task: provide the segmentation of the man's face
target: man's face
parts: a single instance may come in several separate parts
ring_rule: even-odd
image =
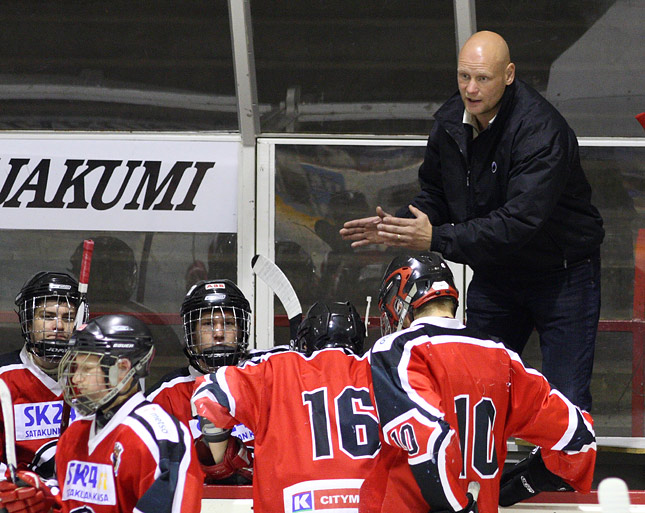
[[[47,299],[45,303],[35,308],[31,332],[31,337],[33,342],[49,341],[68,341],[73,330],[74,322],[76,311],[76,307],[72,305],[68,305],[64,300],[58,301],[55,299]]]
[[[203,311],[197,323],[196,330],[196,339],[198,353],[219,345],[229,346],[234,348],[237,346],[238,334],[238,329],[234,313],[229,309],[214,308]]]
[[[472,115],[476,117],[482,129],[486,127],[490,121],[497,113],[499,109],[499,104],[505,89],[514,79],[514,64],[507,65],[494,59],[487,59],[485,55],[478,54],[474,52],[462,52],[459,57],[458,72],[458,83],[460,94],[466,110]]]
[[[79,396],[83,396],[95,401],[100,399],[107,394],[108,388],[105,378],[105,374],[100,364],[101,357],[99,355],[83,353],[78,353],[74,358],[71,364],[72,372],[71,381]]]

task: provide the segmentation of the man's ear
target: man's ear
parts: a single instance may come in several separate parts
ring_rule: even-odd
[[[515,67],[514,63],[510,62],[507,66],[505,70],[505,83],[507,86],[513,83],[515,76]]]

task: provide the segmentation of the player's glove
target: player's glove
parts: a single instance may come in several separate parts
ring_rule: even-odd
[[[466,507],[461,510],[454,512],[455,513],[478,513],[478,507],[476,501],[471,493],[467,493],[466,495],[469,501]],[[429,513],[454,513],[450,510],[442,510],[436,511],[438,510],[430,508]]]
[[[16,484],[9,481],[0,481],[0,503],[1,511],[11,513],[49,513],[56,504],[56,499],[50,490],[39,477],[35,472],[25,471],[18,471],[16,474]]]
[[[500,482],[499,506],[507,507],[534,496],[543,491],[569,491],[573,490],[564,480],[547,469],[542,458],[539,446],[533,450],[529,456],[508,470],[503,472]]]
[[[214,464],[210,458],[211,465],[208,460],[202,457],[203,452],[198,449],[198,453],[202,469],[205,474],[205,479],[207,483],[223,480],[237,474],[251,481],[252,477],[252,459],[248,449],[239,438],[233,436],[229,438],[223,461],[218,464]],[[198,441],[197,445],[205,445]]]

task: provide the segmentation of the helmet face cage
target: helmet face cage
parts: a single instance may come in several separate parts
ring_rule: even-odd
[[[183,320],[185,335],[185,351],[192,365],[202,372],[207,373],[213,372],[219,367],[227,365],[237,365],[242,357],[247,353],[250,323],[250,311],[239,307],[211,306],[191,309],[183,315]]]
[[[210,373],[224,365],[236,365],[246,356],[250,332],[251,314],[250,304],[236,284],[226,278],[216,280],[203,280],[194,285],[187,293],[180,311],[183,321],[184,330],[183,349],[193,367],[203,373]]]
[[[71,350],[65,354],[59,365],[59,380],[62,384],[64,400],[82,415],[89,415],[95,413],[99,408],[109,405],[118,395],[132,378],[137,379],[147,374],[154,352],[154,347],[150,347],[147,353],[135,363],[126,356],[116,356],[104,353],[80,350]],[[119,364],[123,359],[131,362],[130,368],[120,380],[119,377]]]
[[[410,320],[414,319],[413,311],[427,302],[440,297],[451,297],[456,307],[458,303],[458,295],[452,274],[447,264],[438,253],[429,253],[414,257],[396,257],[386,271],[379,294],[379,308],[381,312],[381,332],[383,336],[401,329],[407,315]]]
[[[26,283],[18,295],[15,302],[18,309],[19,320],[26,347],[28,351],[43,360],[50,363],[58,363],[67,350],[68,341],[72,333],[80,298],[77,281],[65,273],[40,272]],[[87,321],[88,309],[86,309],[83,322]]]
[[[330,347],[346,348],[356,354],[362,354],[365,335],[365,327],[355,307],[349,302],[343,303],[334,303],[329,307],[322,303],[315,303],[309,310],[305,318],[300,324],[295,344],[295,350],[310,356],[314,351]]]

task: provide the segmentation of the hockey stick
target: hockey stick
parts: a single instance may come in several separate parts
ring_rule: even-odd
[[[276,295],[284,307],[289,320],[290,336],[291,342],[295,341],[297,333],[297,329],[302,319],[302,310],[300,302],[294,289],[286,276],[276,264],[265,257],[259,254],[252,257],[251,266],[253,271]]]
[[[85,314],[87,307],[87,294],[92,256],[94,247],[94,241],[90,239],[86,239],[83,243],[83,251],[81,263],[78,290],[80,295],[80,299],[76,314],[74,326],[75,329],[79,329],[83,323],[85,318]]]
[[[87,306],[87,292],[88,288],[91,263],[94,247],[94,241],[90,239],[86,239],[83,243],[83,251],[79,276],[79,282],[78,289],[80,297],[73,328],[76,330],[80,328],[84,322],[86,316]],[[62,435],[69,425],[71,411],[71,407],[67,402],[63,400],[63,406],[59,437]]]
[[[12,483],[16,481],[16,474],[17,461],[15,443],[14,416],[11,393],[7,385],[4,380],[0,379],[0,399],[4,425],[5,447],[5,456]]]
[[[622,479],[615,477],[604,478],[599,484],[598,489],[598,501],[601,507],[602,513],[629,513],[630,509],[630,505],[629,492],[626,484]]]

